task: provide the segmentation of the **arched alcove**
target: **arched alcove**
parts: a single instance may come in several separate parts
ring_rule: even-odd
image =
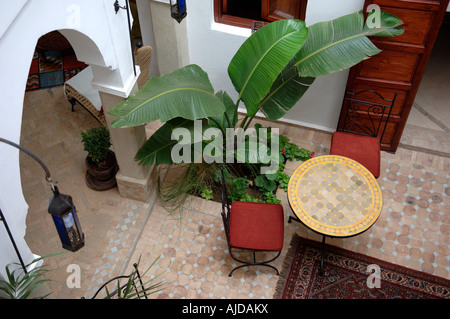
[[[109,67],[106,62],[99,48],[95,42],[91,38],[77,30],[71,29],[60,29],[59,32],[69,41],[71,45],[74,50],[78,60],[85,62],[87,64],[92,64],[100,66]]]
[[[53,180],[61,191],[72,196],[78,211],[85,217],[89,213],[79,190],[86,188],[84,181],[83,168],[85,153],[82,145],[80,131],[100,125],[87,111],[80,107],[76,108],[75,112],[71,112],[71,105],[64,95],[62,82],[60,84],[25,93],[22,112],[20,136],[19,144],[32,152],[41,159],[49,169]],[[22,242],[21,233],[24,232],[23,238],[27,246],[21,244],[19,251],[26,264],[30,261],[27,255],[28,248],[35,254],[44,255],[62,251],[61,245],[52,220],[47,211],[47,199],[52,195],[50,185],[45,181],[42,168],[37,163],[22,152],[19,152],[21,187],[25,201],[28,207],[24,227],[19,224],[14,230],[14,236],[18,244]],[[46,48],[40,48],[38,44],[40,38],[36,39],[36,46],[34,50],[42,54],[44,49],[55,52],[59,52],[61,63],[66,55],[75,53],[78,60],[84,59],[92,63],[96,63],[102,67],[106,67],[104,58],[95,42],[88,36],[76,30],[51,30],[43,35],[58,34],[56,41],[69,42],[69,49],[66,44],[52,47],[50,42]],[[93,226],[83,219],[85,228],[89,228]],[[38,241],[30,241],[30,238],[38,238]],[[22,63],[29,65],[31,60]],[[70,158],[74,153],[79,153],[74,157]],[[14,222],[13,218],[8,219]]]
[[[7,10],[14,5],[7,5],[2,15],[0,45],[0,63],[1,75],[0,98],[2,102],[0,106],[0,136],[16,143],[20,143],[23,107],[27,77],[29,73],[31,60],[39,37],[53,30],[59,30],[67,39],[75,51],[78,60],[94,66],[102,74],[98,78],[98,85],[111,86],[123,92],[130,92],[129,86],[134,85],[132,64],[130,55],[126,11],[115,14],[112,4],[108,1],[94,1],[81,0],[76,3],[68,0],[53,2],[48,1],[22,0],[15,10]],[[26,221],[29,206],[23,195],[19,162],[19,150],[0,142],[0,161],[2,165],[0,172],[0,207],[6,218],[24,262],[28,263],[35,257],[24,239],[27,230]],[[18,260],[4,227],[0,227],[0,275],[5,276],[4,270],[6,265]],[[38,187],[36,191],[49,192],[49,188]],[[43,172],[35,177],[45,181]],[[51,138],[58,139],[55,133]],[[45,122],[36,124],[45,126]],[[44,197],[49,197],[47,192]]]

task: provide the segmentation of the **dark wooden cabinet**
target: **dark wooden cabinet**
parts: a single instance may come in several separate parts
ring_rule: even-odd
[[[429,58],[432,49],[444,17],[449,0],[366,0],[364,10],[371,4],[377,4],[383,10],[398,16],[404,23],[405,31],[403,35],[394,38],[378,37],[371,38],[375,45],[383,51],[379,54],[358,64],[350,69],[348,80],[348,90],[354,92],[367,89],[374,90],[391,100],[396,92],[398,95],[393,108],[390,121],[382,141],[382,149],[391,152],[395,152],[397,148]],[[343,121],[339,120],[338,127],[342,127]],[[345,113],[345,103],[341,113]]]

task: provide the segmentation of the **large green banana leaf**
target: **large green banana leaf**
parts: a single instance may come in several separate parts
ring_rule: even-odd
[[[209,128],[208,122],[205,120],[201,120],[201,127],[199,132],[198,129],[193,120],[186,119],[178,117],[168,121],[162,126],[148,139],[137,153],[135,158],[139,163],[140,165],[165,164],[173,164],[172,153],[173,147],[177,144],[190,144],[192,145],[203,142],[203,133],[205,129]],[[184,128],[188,130],[191,137],[188,141],[177,141],[176,139],[172,139],[172,132],[178,128]]]
[[[362,12],[353,13],[330,21],[317,23],[309,27],[308,39],[298,53],[280,74],[267,95],[261,102],[260,109],[267,119],[274,121],[280,118],[296,104],[313,82],[316,77],[325,75],[351,67],[381,51],[369,40],[368,36],[396,36],[403,33],[405,29],[397,28],[403,22],[395,16],[380,10],[379,28],[370,28],[364,24],[364,18]]]
[[[206,73],[198,65],[189,65],[160,77],[153,76],[140,90],[123,101],[112,109],[109,113],[121,118],[112,122],[112,127],[126,127],[146,124],[152,121],[159,120],[165,122],[177,117],[181,117],[192,120],[214,116],[219,116],[224,113],[225,107],[220,98],[215,96],[213,88]]]
[[[295,57],[297,67],[299,72],[302,77],[318,77],[349,68],[366,59],[367,59],[381,51],[369,40],[368,36],[394,36],[402,34],[404,29],[395,28],[402,24],[402,21],[392,14],[383,11],[379,11],[380,16],[378,28],[369,28],[364,22],[364,16],[362,12],[346,15],[330,21],[317,23],[309,27],[309,33],[308,38],[303,46]]]
[[[171,139],[173,129],[177,127],[183,127],[192,121],[191,120],[176,118],[167,122],[156,131],[144,144],[136,154],[135,158],[139,163],[140,165],[165,164],[173,164],[171,156],[171,150],[173,146],[178,142]]]
[[[217,122],[223,129],[230,128],[234,128],[238,121],[238,117],[237,108],[235,104],[229,95],[224,91],[220,91],[216,93],[216,97],[220,98],[226,109],[224,113],[220,116],[210,117],[209,123],[211,127],[219,128]]]
[[[135,156],[140,165],[165,164],[173,164],[172,153],[173,147],[177,144],[185,145],[190,143],[194,149],[196,144],[201,144],[202,151],[206,147],[220,149],[217,145],[217,140],[207,144],[204,143],[202,138],[205,130],[210,127],[218,128],[216,121],[221,127],[226,128],[228,127],[233,128],[236,124],[238,120],[237,109],[232,100],[227,93],[223,91],[219,91],[216,95],[223,103],[226,109],[221,116],[212,117],[215,121],[202,119],[201,132],[197,131],[193,120],[186,119],[178,117],[168,121],[155,132],[144,144]],[[179,141],[172,139],[172,132],[177,128],[186,128],[190,133],[193,139],[186,141]]]
[[[236,90],[239,94],[238,99],[244,101],[247,111],[247,115],[254,115],[258,110],[261,101],[266,95],[270,89],[274,81],[286,65],[299,50],[307,38],[308,32],[304,22],[299,20],[280,20],[272,23],[265,26],[246,40],[238,50],[230,62],[228,69],[228,74]]]
[[[311,77],[301,77],[298,72],[295,66],[295,60],[291,60],[275,81],[267,96],[261,101],[260,110],[268,120],[273,121],[280,119],[283,116],[294,106],[312,84],[315,78]]]
[[[368,39],[368,36],[394,36],[402,34],[403,30],[396,27],[403,23],[397,17],[385,12],[381,12],[378,28],[369,28],[365,23],[361,12],[348,15],[331,21],[318,23],[306,29],[304,22],[297,20],[282,20],[271,23],[252,35],[241,47],[233,58],[228,68],[228,72],[234,86],[239,93],[238,102],[242,100],[245,104],[248,116],[252,116],[260,109],[269,120],[277,120],[293,107],[317,77],[348,68],[381,51]],[[225,128],[236,126],[237,117],[237,106],[225,92],[215,94],[206,73],[197,65],[190,65],[160,77],[153,77],[138,92],[115,107],[110,113],[120,118],[111,124],[115,127],[126,127],[144,124],[158,119],[166,123],[150,138],[136,155],[136,159],[142,164],[172,164],[171,151],[177,141],[171,139],[172,131],[178,127],[192,127],[194,119],[208,119],[206,126]]]

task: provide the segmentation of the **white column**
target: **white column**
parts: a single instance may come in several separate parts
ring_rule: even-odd
[[[92,84],[95,89],[99,90],[106,121],[110,132],[111,141],[119,166],[119,171],[116,176],[119,190],[121,196],[147,202],[154,185],[152,177],[153,166],[142,166],[134,159],[137,152],[141,146],[145,143],[146,139],[145,127],[143,125],[130,128],[112,128],[111,123],[117,118],[107,113],[125,98],[137,90],[137,85],[136,81],[139,74],[139,66],[136,67],[136,77],[133,72],[129,78],[121,76],[120,70],[110,70],[107,68],[95,66],[93,68],[94,78]],[[126,83],[120,84],[120,79],[126,78]]]

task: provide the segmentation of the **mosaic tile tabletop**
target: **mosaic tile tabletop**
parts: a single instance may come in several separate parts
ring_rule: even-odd
[[[358,162],[342,156],[325,155],[313,158],[301,164],[294,172],[289,182],[288,191],[289,202],[295,214],[309,228],[322,234],[334,237],[345,237],[359,234],[372,226],[380,214],[382,206],[382,195],[381,190],[376,180],[370,172]]]

